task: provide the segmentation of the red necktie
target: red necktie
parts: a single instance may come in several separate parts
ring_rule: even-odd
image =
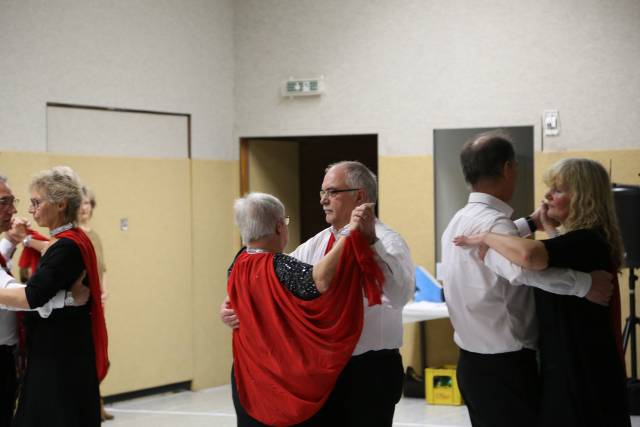
[[[335,238],[334,234],[331,232],[330,233],[330,237],[325,251],[325,255],[330,251],[336,239]]]

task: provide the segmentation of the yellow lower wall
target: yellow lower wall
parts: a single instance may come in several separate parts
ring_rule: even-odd
[[[412,157],[379,157],[379,205],[380,219],[386,224],[403,236],[410,248],[414,264],[423,266],[435,273],[435,220],[434,197],[433,156],[414,156]],[[453,341],[453,329],[448,318],[427,322],[426,329],[427,362],[429,366],[436,366],[448,363],[456,363],[458,350]],[[402,351],[404,366],[411,366],[417,369],[421,366],[420,355],[420,340],[418,324],[405,324]]]
[[[233,223],[232,202],[239,194],[238,161],[125,159],[59,156],[36,153],[20,153],[2,152],[0,156],[0,174],[7,175],[16,196],[23,200],[20,206],[20,215],[26,215],[29,196],[26,189],[33,173],[62,162],[76,166],[87,182],[95,187],[99,203],[95,216],[94,227],[103,237],[113,291],[111,305],[115,305],[118,299],[137,292],[135,278],[139,277],[141,267],[127,259],[118,259],[122,252],[117,245],[118,231],[111,231],[115,224],[104,222],[107,218],[120,218],[124,207],[131,219],[138,216],[153,225],[155,232],[162,236],[167,246],[175,248],[175,242],[183,238],[191,243],[182,250],[190,252],[190,263],[186,271],[171,279],[178,292],[165,291],[134,300],[135,316],[123,316],[117,311],[107,310],[110,329],[119,333],[112,338],[112,371],[103,391],[108,395],[130,390],[130,378],[139,374],[133,371],[121,372],[137,345],[144,347],[146,343],[136,343],[128,332],[158,310],[167,310],[162,314],[171,321],[171,329],[185,335],[176,342],[163,342],[163,351],[173,354],[174,360],[186,367],[183,373],[192,377],[194,388],[204,388],[228,383],[231,363],[231,333],[218,319],[219,306],[226,292],[226,270],[239,245],[239,238]],[[435,255],[433,177],[433,156],[414,156],[410,157],[380,157],[379,162],[381,219],[405,238],[411,249],[414,263],[423,265],[433,272]],[[640,185],[640,150],[592,152],[537,153],[535,157],[536,200],[540,199],[545,191],[541,179],[543,171],[560,158],[572,156],[589,157],[600,161],[607,166],[612,158],[614,181]],[[452,340],[452,329],[448,319],[428,322],[427,335],[429,366],[457,361],[457,349]],[[415,325],[406,325],[402,352],[405,365],[419,366],[418,329]],[[147,384],[166,381],[176,374],[151,357],[144,368]],[[191,312],[189,317],[176,322],[174,314],[164,304],[184,292],[188,292]],[[158,195],[152,203],[137,205],[126,193],[143,194],[154,188],[184,193],[171,201]],[[627,275],[622,275],[621,284],[624,318],[628,310]],[[188,205],[188,217],[180,217],[184,209],[172,209],[177,203]],[[150,330],[162,333],[157,325],[146,325]],[[139,248],[153,253],[157,248]],[[130,179],[141,184],[132,188]],[[185,229],[178,221],[188,224]],[[142,261],[153,265],[153,260]]]
[[[240,237],[234,225],[232,203],[239,195],[239,161],[192,160],[193,213],[193,304],[194,378],[193,387],[197,389],[220,385],[229,383],[232,359],[231,344],[231,331],[219,321],[219,307],[226,294],[227,270],[240,244]]]
[[[111,370],[102,386],[103,395],[110,395],[183,381],[193,380],[194,389],[228,383],[231,363],[230,333],[218,320],[218,308],[226,292],[226,270],[235,253],[239,241],[233,226],[232,203],[238,192],[238,162],[173,159],[118,158],[81,156],[55,156],[42,153],[1,152],[0,157],[0,174],[7,175],[16,197],[20,198],[19,215],[28,217],[28,185],[34,173],[55,165],[66,164],[75,169],[86,184],[95,191],[98,203],[92,222],[93,228],[100,234],[104,247],[110,296],[105,308],[110,338]],[[119,229],[120,218],[129,218],[129,230],[124,232]]]

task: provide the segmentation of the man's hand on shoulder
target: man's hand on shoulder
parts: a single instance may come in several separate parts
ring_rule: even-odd
[[[613,277],[609,272],[601,270],[597,270],[590,273],[592,281],[591,288],[585,296],[586,299],[594,303],[606,306],[608,305],[613,292],[613,283],[612,281]]]

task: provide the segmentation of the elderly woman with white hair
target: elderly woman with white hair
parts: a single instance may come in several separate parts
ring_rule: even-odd
[[[373,258],[373,254],[365,237],[373,229],[373,217],[367,217],[366,210],[356,208],[352,214],[349,228],[345,229],[344,234],[315,266],[303,263],[282,253],[288,241],[288,218],[280,201],[269,194],[252,193],[234,202],[235,216],[246,248],[239,252],[230,269],[227,290],[230,303],[243,325],[233,330],[233,357],[232,391],[239,426],[258,426],[323,425],[321,409],[335,384],[339,374],[349,359],[361,333],[363,321],[363,291],[370,304],[380,304],[382,273]]]
[[[82,197],[81,185],[76,174],[69,167],[56,167],[39,173],[30,184],[32,197],[29,211],[38,225],[49,229],[51,241],[36,270],[23,288],[0,289],[0,304],[25,308],[42,306],[59,291],[70,289],[79,276],[86,272],[84,283],[90,290],[90,304],[77,307],[67,307],[55,310],[47,319],[28,311],[25,316],[27,339],[27,366],[24,375],[17,409],[13,423],[14,427],[40,426],[59,427],[96,427],[100,425],[99,399],[98,383],[106,374],[108,364],[106,328],[101,304],[99,280],[95,252],[88,237],[75,225]]]

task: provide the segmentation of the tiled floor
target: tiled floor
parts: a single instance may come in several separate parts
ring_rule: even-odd
[[[183,392],[159,395],[121,402],[108,406],[108,411],[113,413],[116,418],[103,424],[104,427],[228,427],[237,426],[229,386],[223,386],[195,392]],[[403,398],[397,406],[394,422],[394,427],[466,427],[471,426],[466,407],[437,406],[427,405],[423,399]],[[640,427],[640,417],[632,417],[632,427]]]

